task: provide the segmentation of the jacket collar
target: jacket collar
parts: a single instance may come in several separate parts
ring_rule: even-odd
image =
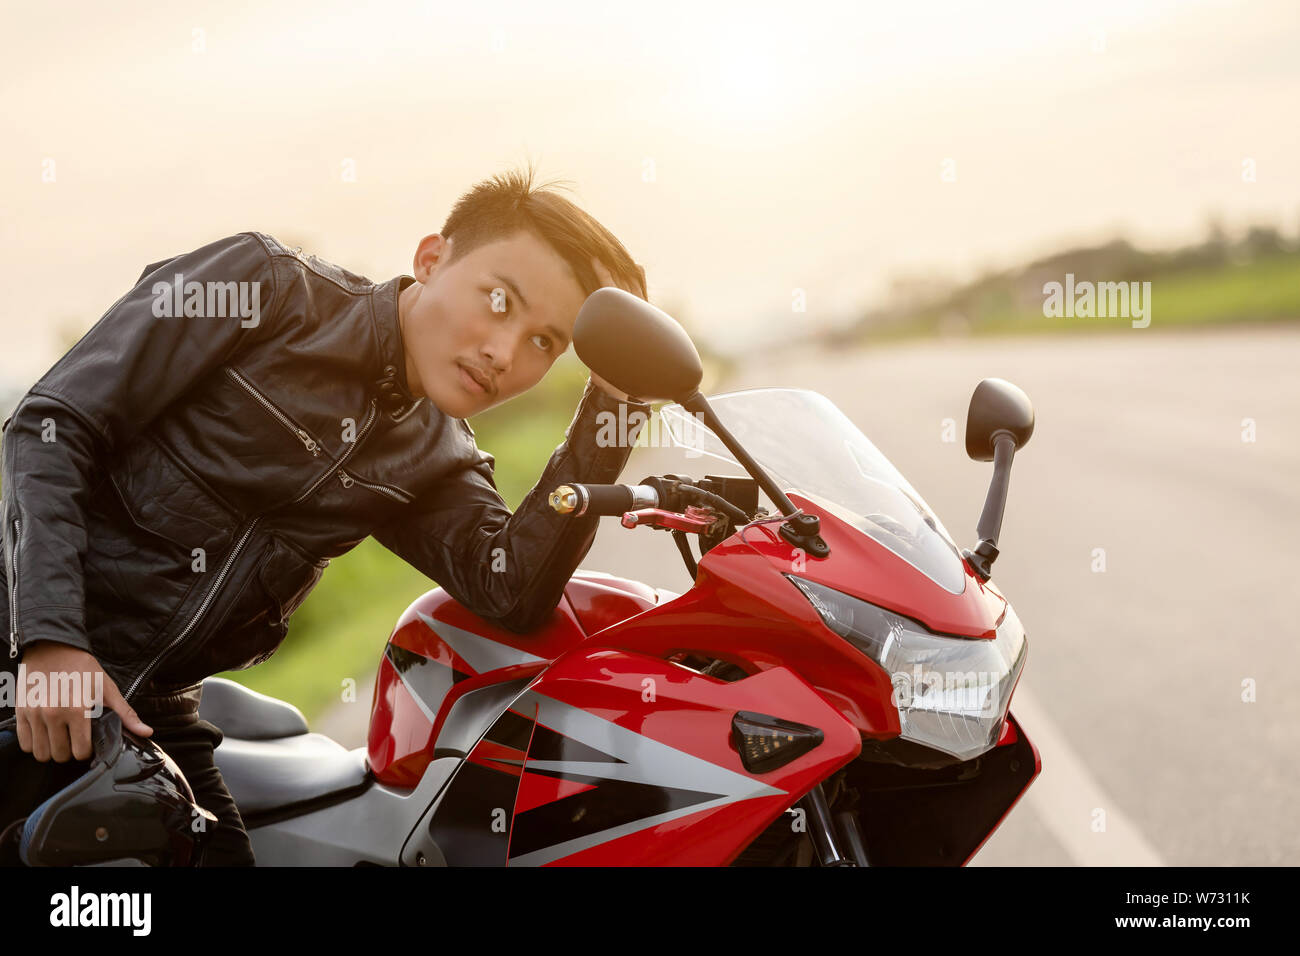
[[[410,392],[406,372],[406,359],[400,324],[399,297],[402,291],[417,280],[409,275],[399,275],[374,287],[371,294],[372,317],[379,350],[373,386],[382,410],[395,420],[404,417],[418,401]]]

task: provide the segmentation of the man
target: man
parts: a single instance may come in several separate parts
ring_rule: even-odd
[[[255,232],[242,233],[148,267],[137,283],[29,392],[5,426],[2,450],[8,668],[32,674],[103,673],[104,706],[120,714],[127,729],[152,739],[175,758],[196,790],[196,801],[220,819],[207,856],[211,864],[251,864],[254,858],[241,819],[211,757],[221,731],[196,716],[202,678],[269,658],[286,633],[288,621],[329,562],[371,534],[479,615],[517,633],[532,630],[550,617],[595,534],[597,519],[555,515],[546,495],[560,483],[616,481],[639,428],[619,446],[601,447],[597,416],[630,401],[629,420],[639,426],[650,408],[592,375],[564,440],[518,511],[511,513],[494,487],[492,456],[478,450],[466,419],[534,387],[569,344],[578,309],[596,287],[617,286],[645,298],[644,273],[612,234],[570,202],[533,184],[531,173],[496,176],[462,195],[439,233],[423,238],[415,251],[413,273],[377,284]],[[86,707],[56,702],[16,708],[18,744],[39,763],[85,761],[92,753]]]

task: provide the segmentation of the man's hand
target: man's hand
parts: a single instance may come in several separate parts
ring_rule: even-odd
[[[630,401],[641,402],[641,400],[636,398],[631,398],[627,393],[617,389],[601,378],[594,372],[589,372],[589,377],[592,382],[606,391],[607,393],[621,401]]]
[[[28,678],[34,673],[42,673],[45,679],[46,703],[38,707],[23,706],[21,695],[16,710],[16,732],[21,750],[32,754],[37,761],[63,763],[71,759],[88,760],[92,756],[91,719],[85,712],[92,707],[88,699],[68,706],[54,706],[62,702],[53,699],[56,689],[67,684],[59,676],[74,673],[79,684],[89,680],[88,695],[96,685],[95,673],[102,674],[103,706],[118,713],[125,728],[141,736],[150,736],[154,732],[125,701],[112,679],[105,673],[93,655],[72,646],[50,641],[36,641],[25,648],[22,663]]]
[[[613,287],[621,289],[639,297],[639,293],[624,283],[617,282],[602,262],[598,259],[593,257],[591,261],[601,287]],[[590,371],[590,378],[592,382],[620,401],[642,401],[630,397],[627,393],[618,389],[597,375],[594,371]]]

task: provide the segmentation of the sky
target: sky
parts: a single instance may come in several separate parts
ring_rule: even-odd
[[[61,2],[4,6],[0,37],[0,264],[7,294],[0,315],[0,381],[29,385],[134,282],[144,265],[242,230],[260,230],[379,281],[409,271],[419,238],[437,232],[455,199],[481,178],[533,161],[542,180],[565,179],[570,197],[612,230],[646,269],[651,298],[711,347],[730,351],[839,324],[880,302],[896,278],[933,275],[959,281],[1068,246],[1123,235],[1143,246],[1170,247],[1201,238],[1211,215],[1233,231],[1262,221],[1294,238],[1300,230],[1300,7],[1294,0],[999,2],[697,4],[322,2]]]

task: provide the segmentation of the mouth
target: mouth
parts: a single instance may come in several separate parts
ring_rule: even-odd
[[[473,394],[480,395],[490,394],[492,390],[490,379],[479,370],[457,362],[462,385]]]

